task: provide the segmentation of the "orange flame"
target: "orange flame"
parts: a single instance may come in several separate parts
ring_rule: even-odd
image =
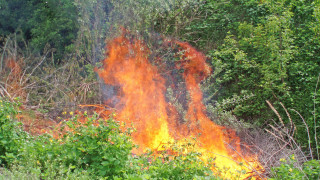
[[[223,177],[231,178],[236,175],[242,179],[252,176],[253,169],[262,170],[262,166],[256,161],[254,156],[243,155],[239,144],[240,140],[233,131],[229,131],[229,136],[225,135],[225,128],[214,124],[206,115],[206,109],[202,101],[202,93],[199,83],[211,73],[211,69],[206,62],[205,56],[186,43],[175,41],[174,44],[178,45],[182,54],[179,61],[176,62],[176,68],[184,71],[183,76],[190,98],[187,107],[187,111],[186,118],[188,122],[182,123],[177,120],[176,113],[169,113],[169,111],[176,112],[175,108],[166,102],[165,94],[166,90],[166,79],[160,75],[158,68],[149,62],[148,57],[150,50],[146,47],[142,41],[136,38],[128,39],[125,34],[109,42],[107,46],[108,56],[104,61],[103,69],[97,71],[100,77],[104,80],[105,84],[118,88],[118,92],[116,96],[117,102],[115,108],[119,110],[117,117],[119,121],[124,122],[129,125],[133,124],[137,131],[132,134],[134,142],[140,146],[134,153],[143,153],[149,148],[153,150],[161,150],[161,145],[170,142],[176,141],[183,144],[184,139],[197,136],[201,134],[198,138],[196,146],[196,150],[202,154],[202,158],[205,162],[210,158],[215,158],[215,164],[212,169],[217,172],[218,169],[229,168],[228,172]],[[227,143],[231,143],[236,144],[234,149],[227,147]],[[238,174],[242,170],[246,170],[247,174]]]
[[[9,98],[20,97],[23,99],[21,100],[26,100],[26,97],[27,95],[24,89],[25,84],[24,83],[23,75],[21,66],[23,62],[23,58],[18,61],[16,61],[12,58],[11,58],[7,60],[7,62],[6,66],[11,70],[9,74],[7,76],[5,82],[6,82],[5,87],[7,91],[9,96],[12,96]]]

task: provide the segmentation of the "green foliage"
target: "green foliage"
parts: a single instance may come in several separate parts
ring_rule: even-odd
[[[80,62],[84,62],[93,64],[98,62],[104,58],[104,46],[105,46],[104,42],[111,28],[110,27],[111,24],[108,23],[111,6],[111,2],[108,0],[99,0],[101,1],[93,0],[89,1],[85,0],[74,0],[73,4],[77,7],[78,13],[78,21],[79,29],[77,35],[77,39],[75,45],[76,51],[76,55]]]
[[[77,18],[78,18],[77,12],[76,8],[71,0],[62,0],[58,1],[54,0],[48,0],[36,4],[36,8],[33,13],[32,18],[28,22],[32,27],[31,31],[32,35],[31,45],[39,51],[43,51],[48,44],[50,48],[54,48],[55,50],[56,59],[60,62],[62,58],[65,53],[69,53],[73,51],[73,41],[75,41],[78,28]]]
[[[293,155],[289,161],[287,163],[285,159],[281,159],[282,163],[279,167],[275,167],[272,169],[274,178],[271,178],[271,180],[280,179],[286,180],[305,179],[319,179],[320,177],[320,162],[316,160],[312,160],[308,161],[303,164],[302,168],[299,168],[294,165],[296,161]]]
[[[193,143],[190,143],[182,147],[172,144],[165,148],[172,149],[168,151],[166,150],[157,153],[161,153],[155,158],[152,151],[148,152],[144,155],[133,157],[129,160],[128,165],[129,168],[125,179],[161,179],[215,179],[219,179],[219,177],[215,177],[210,169],[210,163],[206,164],[200,158],[201,154],[196,152],[192,151],[192,147]]]
[[[123,173],[129,155],[132,148],[131,140],[130,142],[127,132],[122,133],[117,122],[110,119],[106,121],[99,119],[93,116],[84,124],[80,124],[75,117],[73,121],[69,121],[65,124],[73,131],[68,131],[63,137],[57,140],[47,135],[37,137],[33,143],[26,143],[24,148],[25,148],[24,160],[21,162],[28,162],[28,159],[32,159],[36,162],[35,167],[39,166],[42,168],[42,172],[41,176],[46,178],[58,176],[54,172],[61,167],[87,171],[93,175],[102,177],[120,175]]]
[[[34,180],[38,180],[43,179],[41,175],[41,168],[33,166],[33,161],[31,158],[29,164],[26,166],[13,164],[11,168],[9,169],[1,169],[0,178],[2,180],[8,179],[15,180],[27,179]],[[46,179],[52,179],[65,180],[63,179],[72,180],[74,179],[79,180],[85,180],[92,179],[92,175],[86,171],[84,170],[77,170],[71,167],[66,167],[62,166],[54,167],[58,164],[53,163],[52,165],[51,163],[51,172],[47,174],[54,175],[52,176],[46,176],[45,180]]]
[[[267,99],[279,98],[284,99],[288,98],[288,88],[286,84],[288,63],[293,57],[295,50],[293,45],[292,32],[289,27],[290,12],[284,11],[281,16],[269,15],[262,25],[259,23],[255,26],[244,22],[239,24],[237,38],[233,35],[229,34],[224,41],[224,44],[217,50],[211,52],[213,66],[223,70],[214,78],[217,78],[216,85],[224,87],[220,90],[223,95],[216,94],[222,100],[227,97],[231,97],[235,94],[240,94],[241,91],[245,90],[255,95],[255,103],[248,101],[232,107],[237,110],[233,113],[246,119],[249,117],[261,116],[265,119],[270,118],[267,113],[262,115],[260,111],[266,111],[267,107],[264,101]]]
[[[292,28],[294,30],[295,38],[295,43],[298,48],[298,52],[295,56],[295,61],[291,63],[288,72],[288,76],[289,80],[288,84],[291,88],[292,94],[292,99],[296,100],[292,106],[297,110],[301,112],[310,128],[312,129],[316,128],[318,136],[315,137],[319,139],[319,131],[318,126],[315,120],[320,117],[319,110],[320,107],[315,99],[319,98],[319,89],[316,88],[320,69],[319,63],[320,53],[318,50],[320,48],[319,33],[319,23],[317,23],[319,19],[319,11],[320,5],[319,1],[296,1],[292,3],[292,10],[294,14]],[[302,136],[298,137],[300,142],[304,142],[305,138]],[[298,126],[299,132],[304,132],[303,128]],[[315,138],[313,138],[311,144],[315,147]],[[311,133],[312,137],[316,134],[314,129]]]
[[[6,1],[1,0],[0,3],[1,14],[0,23],[0,32],[1,36],[6,36],[17,31],[18,29],[22,30],[24,37],[31,45],[35,52],[43,53],[47,48],[51,48],[55,49],[54,56],[57,59],[61,61],[62,57],[66,54],[73,52],[73,44],[75,40],[78,29],[78,13],[76,8],[73,3],[73,0],[58,0],[60,1],[52,0],[40,1],[34,0],[18,1],[20,0]]]
[[[18,108],[19,104],[17,103],[12,103],[7,100],[0,98],[0,165],[3,166],[8,166],[14,160],[19,158],[21,151],[20,146],[21,148],[22,143],[27,140],[27,134],[22,131],[21,126],[23,124],[16,122],[15,117],[18,113]]]
[[[155,44],[150,37],[157,33],[187,41],[206,53],[214,71],[211,77],[203,83],[208,114],[220,124],[225,124],[226,119],[232,124],[234,120],[229,118],[233,115],[250,125],[264,126],[274,115],[264,101],[277,102],[281,101],[289,110],[294,109],[300,112],[310,130],[311,141],[308,142],[306,127],[297,115],[293,114],[292,117],[297,129],[295,138],[305,149],[310,142],[315,153],[318,149],[316,141],[320,136],[318,120],[320,118],[319,97],[320,90],[318,80],[320,69],[320,27],[319,23],[320,13],[320,1],[296,0],[289,1],[225,0],[110,0],[94,1],[74,0],[49,0],[45,1],[29,0],[24,1],[14,0],[0,0],[0,46],[4,42],[3,37],[20,30],[28,43],[37,52],[46,54],[42,57],[25,58],[27,66],[26,72],[32,71],[28,79],[31,83],[37,82],[38,89],[30,93],[29,104],[60,104],[59,100],[70,101],[84,101],[98,97],[92,86],[96,80],[93,64],[103,58],[104,38],[112,38],[114,30],[118,31],[119,27],[123,26],[135,33],[143,35],[148,44]],[[76,120],[68,126],[74,127],[78,133],[68,133],[58,141],[49,136],[42,136],[31,138],[21,130],[21,125],[14,120],[18,106],[2,99],[0,110],[1,129],[0,138],[0,155],[1,165],[8,166],[13,160],[17,161],[8,173],[8,177],[27,166],[31,169],[24,169],[37,177],[54,178],[85,172],[86,176],[114,176],[114,178],[131,178],[150,179],[160,177],[167,178],[167,174],[178,179],[182,177],[188,178],[201,176],[205,177],[206,167],[194,167],[194,163],[200,163],[194,154],[187,154],[187,161],[181,155],[169,161],[160,158],[149,161],[149,156],[131,157],[129,152],[133,144],[125,142],[127,133],[112,129],[107,134],[109,122],[98,127],[88,124],[78,128]],[[279,178],[301,178],[300,174],[307,174],[308,168],[318,166],[306,164],[306,169],[298,170],[291,164],[286,164],[274,170]],[[121,144],[119,148],[102,140],[115,135],[114,140]],[[17,55],[16,48],[23,43],[13,43],[7,54]],[[183,114],[183,104],[176,101],[175,107]],[[174,95],[168,89],[168,99],[173,102]],[[47,52],[51,52],[51,62],[46,62]],[[194,169],[196,173],[185,174],[186,170]],[[288,177],[284,174],[291,169],[293,174]],[[56,69],[56,63],[66,66]],[[175,57],[168,56],[166,60],[171,61]],[[62,58],[73,53],[72,58]],[[92,118],[91,123],[99,120]],[[46,51],[51,47],[53,51]],[[285,116],[285,112],[279,112]]]
[[[108,23],[113,27],[117,29],[120,27],[124,27],[132,32],[136,32],[141,34],[147,38],[151,36],[155,33],[159,33],[167,35],[172,35],[176,37],[180,37],[180,39],[184,32],[181,31],[197,17],[200,4],[204,2],[203,0],[138,0],[125,0],[121,1],[113,0],[111,2],[112,6],[112,10],[109,15],[110,18]]]
[[[226,37],[228,32],[235,32],[240,22],[247,20],[251,20],[253,23],[257,23],[259,19],[258,18],[267,14],[267,9],[263,6],[259,5],[258,1],[224,0],[210,0],[201,3],[196,16],[193,21],[182,29],[180,34],[183,39],[190,42],[195,46],[206,51],[210,50],[218,46],[223,43],[224,38]]]
[[[32,14],[32,8],[33,10],[32,3],[29,2],[31,1],[10,0],[10,1],[5,0],[1,0],[0,3],[0,37],[2,36],[6,36],[10,34],[15,32],[17,29],[21,29],[24,33],[28,40],[30,37],[30,28],[27,22],[27,20]]]
[[[204,88],[208,96],[207,103],[214,107],[219,107],[223,111],[230,111],[235,115],[246,121],[260,126],[266,124],[274,115],[264,101],[267,100],[274,102],[277,107],[277,102],[281,102],[289,109],[294,109],[300,112],[302,116],[306,119],[307,124],[312,130],[310,132],[313,149],[317,149],[315,141],[320,133],[315,119],[319,118],[319,107],[317,103],[319,88],[316,88],[320,69],[319,68],[319,44],[319,27],[317,22],[319,17],[319,9],[320,5],[318,2],[304,1],[239,1],[232,1],[232,7],[239,7],[239,10],[235,9],[231,14],[236,13],[223,33],[227,36],[220,35],[223,39],[217,44],[217,48],[210,48],[208,54],[215,72],[204,84]],[[305,126],[298,115],[294,114],[292,116],[297,128],[297,140],[305,148],[308,144],[306,136],[307,134]],[[232,100],[234,96],[244,97],[251,94],[254,96],[239,103],[232,103],[225,107],[220,105],[227,101]],[[213,34],[206,31],[202,31],[199,29],[198,33]],[[220,5],[224,8],[228,8],[229,5]],[[208,7],[204,6],[204,9],[212,10]],[[282,114],[286,116],[283,110]],[[215,3],[210,1],[211,4]],[[250,14],[254,15],[249,17]]]
[[[1,160],[2,166],[6,165],[6,169],[1,170],[0,179],[12,178],[13,179],[25,178],[36,179],[100,179],[104,177],[112,179],[190,179],[194,178],[201,179],[215,179],[209,166],[200,159],[200,154],[192,151],[189,151],[192,145],[180,147],[174,144],[169,147],[173,151],[163,151],[160,156],[155,157],[152,152],[141,155],[134,155],[130,152],[134,146],[131,141],[130,136],[132,129],[128,129],[125,131],[120,130],[119,123],[110,118],[107,120],[100,119],[95,115],[88,117],[86,123],[80,123],[77,116],[73,116],[71,120],[65,122],[65,125],[61,127],[60,131],[64,133],[62,137],[57,139],[48,134],[41,135],[36,137],[30,137],[21,130],[21,125],[11,119],[17,114],[17,104],[6,101],[1,99],[1,140]],[[181,153],[186,151],[190,153]]]
[[[1,157],[1,164],[9,167],[15,164],[15,168],[30,167],[25,171],[32,171],[40,177],[51,179],[61,176],[66,176],[67,173],[80,173],[79,170],[89,173],[98,177],[121,175],[124,171],[130,153],[133,146],[128,135],[129,131],[123,132],[119,129],[119,124],[111,119],[106,121],[96,118],[96,116],[90,117],[85,124],[80,124],[75,116],[72,121],[67,121],[66,126],[73,131],[67,131],[65,135],[59,139],[55,139],[49,135],[43,135],[36,137],[31,137],[27,139],[27,134],[21,130],[21,124],[11,119],[17,115],[17,104],[2,100],[0,104],[1,130],[0,143]]]
[[[240,22],[246,21],[250,21],[254,24],[257,24],[261,18],[269,14],[268,9],[265,5],[260,3],[257,1],[227,0],[211,0],[207,1],[201,0],[194,1],[184,0],[180,0],[170,4],[170,8],[163,11],[160,10],[162,6],[155,7],[154,13],[148,13],[150,18],[145,18],[146,24],[150,24],[149,28],[159,33],[174,36],[184,41],[188,41],[194,46],[205,52],[213,49],[222,44],[229,30],[233,33],[236,32]]]

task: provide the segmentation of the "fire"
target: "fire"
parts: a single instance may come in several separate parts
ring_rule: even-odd
[[[108,56],[104,61],[103,69],[97,70],[99,75],[104,81],[106,85],[116,88],[118,93],[114,93],[107,103],[114,104],[114,108],[118,110],[117,116],[117,120],[134,126],[136,130],[132,135],[134,142],[139,145],[139,149],[136,149],[134,153],[144,153],[148,148],[156,151],[161,149],[162,145],[167,143],[176,142],[183,144],[185,140],[194,137],[198,137],[195,150],[202,153],[202,160],[207,161],[211,158],[215,159],[215,163],[211,170],[216,171],[227,168],[229,170],[223,177],[230,178],[237,176],[244,179],[253,175],[254,170],[261,170],[263,169],[255,157],[242,154],[241,149],[239,144],[240,140],[233,131],[229,130],[229,135],[226,135],[226,128],[217,125],[210,120],[206,115],[206,110],[205,106],[202,102],[202,93],[199,83],[211,73],[211,69],[206,62],[205,56],[186,43],[176,41],[170,42],[176,44],[181,52],[179,61],[176,61],[175,68],[183,70],[182,76],[185,82],[186,90],[190,97],[187,103],[186,113],[185,118],[189,121],[185,122],[179,121],[179,116],[176,112],[175,107],[168,103],[165,96],[166,88],[166,80],[161,74],[159,68],[151,63],[148,58],[150,51],[142,41],[137,38],[129,38],[124,34],[109,42],[107,46]],[[232,143],[233,148],[228,147],[228,143]],[[245,174],[238,173],[243,170],[247,171]]]
[[[11,58],[7,59],[6,67],[10,69],[10,73],[9,73],[4,81],[6,82],[5,87],[6,91],[8,96],[12,99],[16,97],[20,97],[23,99],[21,100],[26,100],[27,94],[25,91],[25,79],[24,79],[22,70],[21,65],[23,64],[23,60],[22,58],[17,61],[18,60],[14,60],[14,58]]]

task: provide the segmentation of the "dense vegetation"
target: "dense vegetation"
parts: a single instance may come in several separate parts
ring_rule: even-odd
[[[218,123],[234,127],[234,116],[248,128],[259,128],[278,132],[283,129],[292,127],[294,133],[284,139],[294,138],[310,161],[303,166],[297,167],[297,163],[287,161],[275,169],[273,176],[280,179],[294,179],[308,176],[312,179],[319,176],[319,145],[317,141],[320,136],[319,124],[320,112],[319,82],[320,76],[320,2],[316,0],[205,0],[91,0],[24,0],[0,0],[0,96],[13,98],[19,96],[24,106],[35,107],[36,111],[46,113],[51,117],[57,118],[65,108],[81,103],[100,103],[103,86],[99,87],[97,77],[93,70],[104,56],[105,39],[110,39],[123,27],[143,37],[152,50],[158,50],[155,41],[161,41],[160,35],[188,42],[206,54],[214,72],[202,85],[206,95],[204,100],[207,106],[209,115]],[[0,154],[1,165],[10,169],[7,173],[19,173],[21,168],[34,177],[60,178],[69,177],[112,176],[122,178],[135,177],[160,177],[167,178],[175,175],[198,177],[207,175],[208,166],[199,167],[195,165],[199,160],[195,154],[188,155],[190,163],[182,163],[183,158],[163,163],[155,160],[147,169],[136,168],[149,159],[145,157],[123,159],[115,158],[113,162],[106,162],[104,157],[114,155],[108,150],[128,155],[133,145],[124,141],[128,136],[121,136],[120,130],[111,128],[109,134],[100,134],[93,137],[91,133],[110,128],[109,124],[97,127],[85,126],[80,128],[81,135],[69,134],[65,137],[63,146],[57,141],[47,136],[33,137],[17,128],[20,124],[13,120],[16,114],[17,107],[2,99],[1,109],[0,114],[1,135]],[[6,64],[13,58],[24,70],[19,74],[14,74]],[[123,146],[116,148],[101,140],[107,136],[111,136]],[[89,140],[96,143],[92,145],[93,149],[78,149]],[[174,166],[178,168],[170,172],[165,166]],[[193,169],[194,173],[183,174],[185,169]],[[116,122],[109,120],[110,125],[119,126]],[[18,77],[19,81],[11,79],[12,74]],[[125,170],[128,164],[135,164]],[[170,56],[162,56],[170,61]],[[105,152],[98,150],[107,147]],[[274,105],[269,106],[266,99]],[[76,140],[79,144],[71,146]],[[97,158],[93,163],[91,156]]]
[[[132,155],[131,151],[134,146],[131,142],[130,138],[131,128],[124,131],[120,130],[120,124],[111,118],[107,120],[100,119],[97,115],[89,116],[85,115],[88,120],[82,124],[78,121],[78,116],[73,116],[72,119],[62,126],[61,129],[68,128],[73,130],[67,132],[57,139],[50,135],[46,134],[38,136],[31,136],[22,129],[21,123],[18,123],[14,118],[17,114],[18,104],[9,102],[0,98],[0,154],[0,162],[2,166],[9,169],[1,169],[0,174],[0,179],[100,179],[104,177],[109,177],[113,179],[153,179],[157,178],[166,179],[170,178],[179,179],[190,179],[194,178],[203,179],[207,177],[214,177],[209,167],[202,162],[199,158],[199,153],[194,152],[184,153],[184,149],[176,149],[181,154],[171,155],[164,152],[162,157],[154,158],[151,153],[143,155]]]

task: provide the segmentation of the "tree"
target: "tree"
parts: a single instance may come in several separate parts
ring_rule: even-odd
[[[78,14],[77,9],[72,0],[49,0],[45,1],[41,1],[40,3],[34,3],[36,7],[31,19],[27,23],[32,27],[31,32],[32,35],[31,44],[36,50],[41,53],[45,49],[46,45],[50,45],[48,46],[55,49],[55,54],[56,63],[60,63],[64,54],[69,53],[73,51],[73,43],[76,38],[76,36],[78,29]],[[38,1],[32,0],[34,2]]]

